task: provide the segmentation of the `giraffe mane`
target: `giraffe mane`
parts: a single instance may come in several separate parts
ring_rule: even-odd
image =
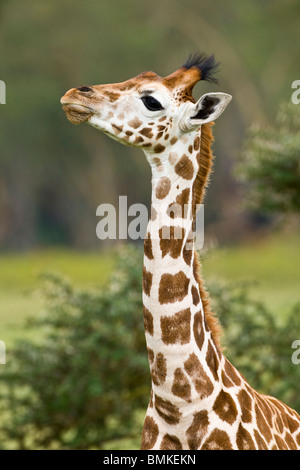
[[[214,159],[211,148],[213,140],[212,127],[215,123],[211,122],[201,126],[201,139],[199,159],[199,168],[193,187],[193,211],[195,216],[196,210],[196,204],[201,204],[204,198],[205,190],[209,183],[209,179],[213,166],[213,159]],[[211,309],[210,297],[204,285],[201,275],[201,266],[197,251],[195,249],[195,266],[196,276],[202,301],[205,318],[214,340],[217,346],[221,349],[220,338],[221,340],[222,330],[219,321],[215,314]]]
[[[210,177],[213,167],[213,162],[214,158],[211,147],[214,139],[213,140],[212,126],[214,125],[214,121],[201,125],[201,131],[200,152],[197,158],[198,158],[199,169],[193,186],[193,209],[195,215],[196,208],[196,204],[201,204],[204,198],[206,188],[209,183]]]

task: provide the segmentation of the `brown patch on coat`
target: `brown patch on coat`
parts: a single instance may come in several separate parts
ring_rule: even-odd
[[[228,375],[226,375],[224,370],[222,370],[221,375],[222,383],[223,383],[225,387],[229,388],[233,386],[235,385],[231,382],[231,380],[226,376]]]
[[[206,410],[202,410],[194,414],[192,423],[186,432],[188,441],[189,449],[192,450],[198,450],[204,437],[206,435],[209,423],[208,413]]]
[[[278,431],[278,432],[282,434],[284,430],[284,426],[283,421],[281,417],[278,413],[276,413],[275,420],[275,426]]]
[[[256,398],[262,412],[267,422],[270,423],[272,422],[272,418],[274,413],[274,410],[271,404],[270,403],[270,407],[267,400],[263,399],[262,395],[255,393]]]
[[[192,380],[195,388],[201,399],[206,398],[204,397],[210,396],[214,388],[212,383],[210,379],[206,373],[197,356],[193,352],[189,357],[184,363],[184,368]]]
[[[256,450],[256,447],[253,440],[252,439],[250,433],[244,428],[243,427],[241,423],[240,423],[237,434],[237,441],[236,439],[237,445],[239,450]],[[260,444],[263,442],[265,444],[263,440],[264,439],[258,439],[260,440]],[[260,445],[258,449],[261,449]],[[261,448],[265,448],[267,447],[263,447]]]
[[[145,331],[149,333],[151,335],[153,335],[153,317],[150,311],[144,306],[143,307],[144,326]]]
[[[162,252],[162,258],[168,254],[174,259],[178,258],[181,253],[185,232],[184,228],[173,226],[164,226],[159,229],[160,244],[160,248]]]
[[[268,447],[266,443],[263,438],[257,430],[255,428],[254,433],[254,437],[259,451],[260,450],[268,450]]]
[[[242,414],[241,418],[243,423],[251,423],[252,421],[252,405],[253,397],[250,397],[250,396],[246,390],[242,389],[239,393],[237,397],[241,408]]]
[[[142,437],[141,449],[143,450],[147,450],[151,449],[155,445],[157,438],[159,434],[159,430],[157,425],[153,418],[147,416],[145,419],[143,428]]]
[[[200,146],[200,140],[199,136],[197,136],[194,141],[193,148],[194,146],[194,150],[197,150],[195,151],[199,150]],[[201,132],[202,130],[204,128],[201,128]]]
[[[190,189],[186,188],[177,196],[175,201],[169,205],[169,206],[167,210],[167,215],[169,215],[169,217],[173,219],[178,217],[183,218],[184,218],[185,214],[185,207],[188,205],[190,193]]]
[[[151,205],[151,210],[150,217],[151,221],[152,221],[156,220],[157,216],[157,212],[155,208],[154,209],[153,205]]]
[[[189,308],[180,311],[170,316],[162,316],[160,320],[162,335],[162,340],[166,345],[179,343],[180,344],[187,344],[190,340],[190,330],[191,312]]]
[[[143,290],[145,294],[149,296],[152,284],[152,274],[146,270],[145,266],[143,269]]]
[[[185,188],[176,198],[176,204],[179,204],[183,209],[185,205],[188,205],[189,201],[190,194],[190,190],[189,188]]]
[[[165,146],[161,145],[162,144],[157,144],[153,149],[155,153],[161,153],[165,150]]]
[[[165,382],[167,373],[167,362],[163,354],[159,352],[156,356],[155,362],[151,368],[151,374],[152,380],[155,385],[161,385]]]
[[[210,340],[208,343],[206,357],[206,362],[212,373],[216,382],[218,379],[218,373],[219,363],[218,358],[213,346],[212,345]]]
[[[258,429],[261,434],[268,444],[270,442],[272,438],[272,434],[270,430],[269,426],[264,417],[258,405],[256,403],[255,408],[256,420],[258,427]]]
[[[191,180],[193,177],[194,172],[194,168],[192,163],[190,159],[185,155],[184,154],[176,164],[175,167],[175,172],[181,177],[187,180]]]
[[[152,349],[151,348],[147,348],[148,358],[149,364],[152,364],[154,360],[154,353]]]
[[[121,133],[123,129],[123,126],[119,126],[115,124],[111,124],[116,134],[117,135]]]
[[[191,243],[193,247],[193,241],[191,240],[187,240],[186,244],[184,245],[183,252],[183,258],[186,264],[189,266],[191,265],[192,255],[193,255],[193,251],[194,250],[190,249]]]
[[[177,407],[169,401],[162,398],[155,394],[154,403],[155,408],[160,417],[168,424],[172,425],[177,424],[179,423],[181,415],[181,413]]]
[[[147,234],[147,236],[144,240],[144,253],[147,257],[147,258],[151,260],[154,259],[152,248],[152,242],[149,231]]]
[[[201,448],[201,450],[232,450],[232,446],[228,434],[224,431],[218,429],[214,429],[210,435],[206,440]]]
[[[105,96],[109,98],[110,102],[113,102],[119,99],[120,95],[120,93],[115,92],[107,90],[106,89]]]
[[[292,436],[287,431],[284,438],[284,439],[287,445],[290,450],[297,450],[297,446]]]
[[[181,368],[177,368],[174,373],[174,378],[172,388],[172,392],[174,395],[179,397],[188,402],[192,401],[191,400],[191,387],[189,382],[182,369]]]
[[[224,383],[227,387],[230,387],[234,385],[240,386],[241,384],[241,379],[237,371],[227,359],[225,357],[224,371],[223,371],[226,376],[227,381],[228,385],[227,385]]]
[[[191,291],[193,302],[193,303],[196,307],[200,301],[199,292],[198,294],[198,289],[194,286],[192,286]]]
[[[158,182],[155,193],[157,198],[158,199],[162,200],[163,199],[168,195],[171,188],[171,182],[169,178],[167,177],[162,177]]]
[[[118,84],[119,86],[118,87],[119,91],[128,91],[135,87],[136,87],[136,83],[134,79],[130,79],[126,81],[119,84]]]
[[[150,139],[153,137],[153,133],[151,128],[144,128],[140,131],[140,135],[141,134]]]
[[[136,118],[132,119],[132,120],[128,122],[128,125],[133,128],[136,129],[142,125],[142,121],[141,121],[137,118]]]
[[[157,167],[161,166],[162,165],[161,160],[159,157],[154,157],[152,160],[153,164]]]
[[[237,408],[235,403],[231,395],[223,390],[221,390],[221,391],[217,397],[214,404],[213,409],[218,416],[224,421],[229,422],[227,423],[232,424],[235,422],[237,415]]]
[[[171,274],[163,274],[160,281],[159,288],[159,302],[162,304],[168,303],[172,303],[183,300],[186,295],[188,294],[189,280],[183,272],[184,271],[179,271],[178,273],[173,275]]]
[[[199,311],[194,315],[193,332],[196,343],[199,349],[200,350],[201,350],[204,342],[204,328],[203,319],[201,311]]]
[[[150,399],[149,406],[151,408],[153,408],[153,390],[151,389],[150,395]]]
[[[296,412],[280,401],[273,397],[268,397],[268,402],[274,406],[275,410],[275,412],[280,414],[286,428],[292,433],[294,433],[298,428],[299,430],[299,416]],[[293,415],[295,418],[294,420],[292,417]]]
[[[182,450],[182,445],[180,441],[176,436],[168,434],[165,434],[162,439],[161,445],[160,446],[160,450]]]
[[[278,450],[288,450],[288,446],[287,445],[279,435],[275,434],[274,436],[277,446]]]
[[[184,218],[185,214],[184,211],[185,209],[180,205],[176,203],[172,203],[171,205],[170,203],[167,209],[167,214],[170,218],[174,219],[175,218]]]

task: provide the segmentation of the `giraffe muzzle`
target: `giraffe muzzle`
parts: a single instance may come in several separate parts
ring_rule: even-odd
[[[93,114],[93,109],[86,104],[85,100],[85,96],[81,93],[87,93],[92,90],[88,87],[80,87],[77,89],[72,89],[66,92],[66,94],[62,97],[60,101],[62,105],[63,110],[65,113],[67,118],[70,122],[74,124],[79,124],[88,121]]]
[[[67,118],[71,123],[76,124],[80,124],[80,123],[88,121],[91,116],[93,115],[93,111],[89,108],[83,106],[79,104],[63,104],[62,108],[65,113]]]

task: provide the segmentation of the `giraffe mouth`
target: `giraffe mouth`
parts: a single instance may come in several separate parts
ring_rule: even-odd
[[[80,123],[88,121],[93,114],[93,110],[90,108],[80,104],[74,103],[67,103],[62,101],[64,100],[61,100],[62,107],[64,112],[65,112],[67,118],[71,123],[76,124],[80,124]]]

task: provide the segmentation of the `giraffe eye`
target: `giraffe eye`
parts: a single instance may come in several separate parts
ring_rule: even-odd
[[[151,111],[156,111],[164,109],[159,101],[154,98],[153,96],[147,95],[148,96],[144,96],[141,98],[146,108]]]

